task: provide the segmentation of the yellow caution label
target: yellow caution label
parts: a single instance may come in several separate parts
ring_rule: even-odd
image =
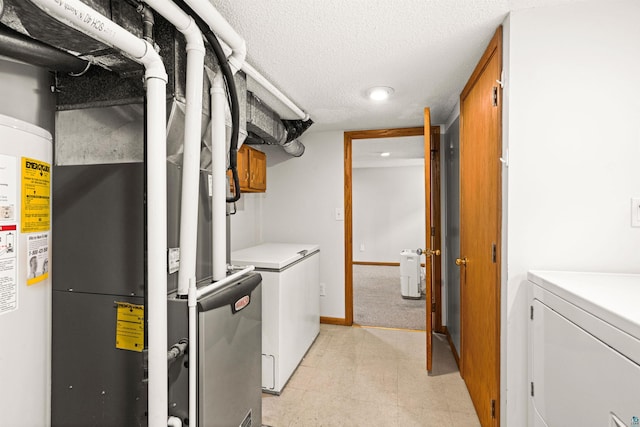
[[[23,233],[49,231],[50,227],[50,164],[38,160],[22,157],[22,179],[21,230]]]
[[[144,345],[144,306],[123,302],[116,302],[117,306],[116,344],[116,348],[131,351],[142,352]]]

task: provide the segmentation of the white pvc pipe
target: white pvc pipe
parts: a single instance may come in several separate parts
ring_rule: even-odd
[[[197,397],[198,383],[198,373],[199,369],[198,362],[198,349],[197,322],[197,292],[195,276],[191,281],[189,288],[188,299],[188,326],[189,346],[188,350],[189,360],[189,367],[188,372],[189,380],[188,403],[189,425],[195,427],[198,425]]]
[[[203,83],[205,48],[201,33],[194,20],[170,0],[146,0],[146,3],[171,23],[185,36],[187,56],[186,76],[186,104],[182,180],[180,224],[180,268],[178,274],[178,295],[187,296],[189,284],[196,274],[198,209],[201,124]]]
[[[240,67],[243,71],[257,83],[265,89],[281,102],[284,105],[288,108],[300,119],[306,121],[311,117],[300,108],[291,100],[269,81],[259,72],[245,60]],[[222,40],[221,45],[226,55],[229,56],[233,54],[233,49]],[[213,31],[216,31],[214,27],[204,18],[203,18],[210,26]]]
[[[167,307],[166,303],[167,281],[167,273],[166,162],[166,88],[167,76],[161,58],[149,43],[138,38],[80,1],[81,0],[30,0],[38,7],[57,20],[88,35],[93,38],[119,50],[139,63],[145,66],[147,101],[147,214],[148,286],[147,297],[149,358],[148,363],[148,426],[153,427],[163,427],[167,425],[168,416],[167,343]]]
[[[177,417],[172,416],[168,418],[167,427],[182,427],[182,421],[181,419]]]
[[[213,281],[218,281],[225,278],[227,273],[226,262],[226,156],[225,106],[226,102],[222,73],[216,73],[211,84],[211,135],[212,165],[212,197],[211,201],[212,217],[212,251]]]
[[[149,353],[148,370],[149,374],[148,397],[149,427],[166,425],[168,413],[168,364],[166,356],[167,348],[167,222],[166,211],[167,207],[166,162],[166,94],[165,83],[157,79],[148,79],[147,84],[147,227],[148,279],[147,293],[148,315],[148,341]]]
[[[223,279],[200,288],[197,291],[197,299],[200,299],[216,291],[216,290],[229,283],[240,278],[255,269],[255,266],[249,265],[242,270],[236,273],[230,275]]]
[[[302,110],[277,88],[272,84],[248,63],[244,62],[242,69],[246,74],[274,96],[302,120],[306,121],[310,118],[309,115]]]
[[[197,240],[200,152],[201,124],[205,49],[202,35],[193,19],[170,0],[145,0],[149,5],[172,24],[185,36],[187,57],[186,74],[186,90],[185,99],[186,105],[180,219],[180,268],[178,274],[178,295],[188,295],[188,304],[189,368],[188,372],[189,380],[188,409],[190,426],[197,427],[198,418],[197,411],[197,375],[198,371],[197,350],[196,272],[197,254]]]
[[[214,33],[232,49],[232,53],[228,60],[234,74],[241,69],[246,57],[246,43],[226,20],[208,0],[185,0],[185,3],[191,7],[209,26]]]

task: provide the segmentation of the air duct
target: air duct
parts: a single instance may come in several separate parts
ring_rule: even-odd
[[[24,35],[0,23],[0,55],[19,60],[34,65],[43,67],[49,70],[71,73],[73,75],[77,75],[86,71],[91,64],[66,52],[53,47]],[[0,0],[0,7],[2,7],[2,1]]]
[[[259,144],[276,145],[281,147],[288,154],[295,157],[300,157],[304,152],[305,148],[303,144],[297,139],[313,122],[309,119],[305,121],[289,120],[281,120],[277,113],[270,108],[251,92],[247,92],[247,129],[248,135],[246,141],[247,144]]]

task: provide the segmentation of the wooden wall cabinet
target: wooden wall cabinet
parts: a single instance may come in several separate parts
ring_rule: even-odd
[[[238,175],[241,192],[266,192],[266,154],[247,145],[243,145],[238,151],[237,160]],[[234,184],[231,175],[231,171],[227,171],[231,185],[231,191],[234,192]]]

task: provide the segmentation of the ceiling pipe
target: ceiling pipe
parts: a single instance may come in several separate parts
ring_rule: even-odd
[[[310,119],[310,116],[302,110],[277,88],[256,70],[249,63],[245,62],[242,67],[242,70],[250,77],[273,95],[296,115],[300,120],[306,121]]]
[[[247,51],[246,44],[244,40],[208,0],[184,0],[187,5],[203,19],[215,34],[231,48],[231,55],[227,58],[234,74],[241,69],[245,61]]]
[[[147,284],[148,354],[148,426],[153,427],[166,427],[168,418],[167,306],[166,296],[167,288],[167,263],[166,252],[167,248],[166,157],[166,91],[167,75],[161,58],[149,43],[138,38],[79,0],[29,0],[35,5],[54,19],[120,51],[145,67],[147,121],[146,125],[147,143],[146,158],[147,174]]]
[[[82,75],[90,66],[90,62],[78,58],[68,53],[15,31],[1,23],[0,25],[0,55],[15,59],[29,64],[42,67],[52,71],[56,71],[69,73],[73,75]]]
[[[205,50],[202,34],[193,19],[170,0],[145,0],[147,4],[171,23],[183,34],[186,40],[187,63],[186,67],[185,122],[183,160],[180,220],[180,268],[178,272],[178,295],[182,297],[187,296],[188,304],[189,357],[188,417],[190,426],[197,427],[198,420],[197,405],[198,368],[197,351],[197,312],[196,283],[197,239],[200,157],[201,122]]]
[[[222,46],[229,58],[229,62],[235,74],[240,68],[255,81],[268,91],[294,113],[297,117],[305,121],[311,117],[301,109],[254,68],[246,62],[246,43],[237,33],[208,0],[184,0],[209,26],[214,33],[220,37]]]

